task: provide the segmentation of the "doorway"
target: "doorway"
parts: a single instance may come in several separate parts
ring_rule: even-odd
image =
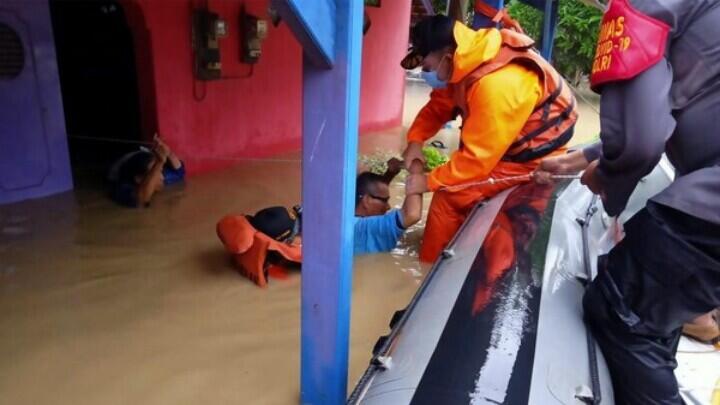
[[[130,151],[136,149],[141,138],[141,113],[133,38],[122,6],[119,1],[105,0],[50,0],[50,8],[57,55],[70,157],[76,184],[87,178],[98,179],[117,158]]]

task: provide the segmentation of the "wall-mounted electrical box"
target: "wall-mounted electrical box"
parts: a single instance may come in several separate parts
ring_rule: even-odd
[[[216,14],[211,12],[206,9],[198,9],[193,12],[192,19],[192,42],[194,54],[194,68],[196,77],[201,80],[213,80],[220,79],[222,75],[222,70],[219,43],[219,39],[226,36],[228,32],[227,23]]]
[[[241,48],[241,58],[243,63],[253,64],[258,62],[262,52],[261,47],[262,41],[267,37],[268,29],[267,21],[258,18],[243,11],[240,16],[240,24],[242,32]]]

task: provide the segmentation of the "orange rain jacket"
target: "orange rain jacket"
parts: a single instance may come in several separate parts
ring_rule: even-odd
[[[525,162],[561,151],[572,135],[572,128],[577,118],[573,95],[559,74],[532,49],[534,42],[529,37],[508,29],[482,29],[475,31],[460,23],[455,23],[454,34],[457,46],[453,59],[453,71],[447,88],[434,90],[430,100],[417,116],[407,135],[408,142],[423,142],[436,134],[441,127],[459,113],[463,114],[463,125],[461,133],[461,147],[453,153],[448,163],[433,170],[428,177],[428,187],[432,192],[444,186],[457,185],[484,180],[500,161]]]

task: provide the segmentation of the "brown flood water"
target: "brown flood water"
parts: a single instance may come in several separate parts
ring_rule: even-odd
[[[0,404],[226,404],[297,404],[299,389],[300,274],[293,274],[286,280],[272,280],[268,289],[260,289],[237,274],[214,234],[215,221],[230,212],[252,212],[269,205],[293,205],[300,200],[300,162],[244,162],[231,169],[192,177],[184,187],[170,188],[157,197],[151,209],[133,210],[115,207],[99,190],[79,189],[72,193],[0,208]],[[391,313],[405,306],[428,270],[417,262],[417,248],[422,232],[422,223],[410,231],[401,246],[392,253],[356,258],[354,271],[349,381],[350,389],[364,370],[377,337],[386,333]],[[402,129],[361,137],[361,152],[402,149]],[[409,120],[427,96],[426,89],[409,85],[406,111]],[[581,133],[597,134],[596,114],[584,114]],[[394,205],[401,202],[402,184],[396,182],[392,187]],[[450,145],[456,143],[450,129],[444,136]]]

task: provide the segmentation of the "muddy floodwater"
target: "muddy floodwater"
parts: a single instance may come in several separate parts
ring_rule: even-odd
[[[269,205],[294,205],[300,200],[300,164],[296,153],[272,161],[240,162],[230,169],[191,177],[185,186],[168,188],[154,200],[152,208],[135,210],[116,207],[97,187],[79,187],[71,193],[0,207],[0,404],[31,404],[295,404],[299,399],[300,273],[291,274],[287,279],[272,279],[268,289],[261,289],[237,274],[215,235],[215,222],[227,213],[250,213]],[[357,258],[354,269],[349,382],[351,388],[366,366],[377,337],[387,332],[387,324],[393,312],[405,306],[428,270],[417,262],[417,250],[423,223],[412,229],[394,252]],[[361,137],[361,152],[370,153],[378,149],[399,151],[403,146],[403,128]],[[413,84],[408,86],[405,117],[406,125],[427,97],[427,88]],[[582,120],[577,131],[578,138],[590,139],[598,133],[597,114],[581,102]],[[393,205],[401,205],[403,184],[397,180],[392,186]],[[442,136],[449,146],[456,145],[456,129],[445,129]]]

